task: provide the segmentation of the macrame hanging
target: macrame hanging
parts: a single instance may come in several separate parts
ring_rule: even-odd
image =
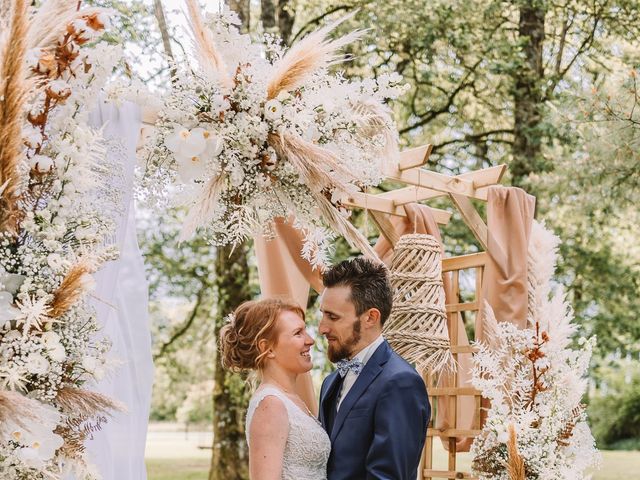
[[[434,236],[423,234],[409,234],[401,237],[395,247],[391,267],[391,281],[394,291],[393,308],[389,320],[385,322],[384,335],[396,352],[408,361],[415,364],[419,371],[431,370],[434,374],[444,369],[454,369],[455,365],[451,354],[445,306],[445,295],[442,277],[441,246]]]

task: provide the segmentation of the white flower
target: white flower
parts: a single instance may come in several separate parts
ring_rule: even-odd
[[[70,86],[65,80],[57,79],[52,81],[47,84],[47,88],[53,93],[57,95],[62,96],[69,94],[71,90]]]
[[[282,118],[282,104],[278,99],[273,99],[266,102],[264,109],[264,114],[266,119],[273,121],[278,120]]]
[[[35,301],[32,297],[28,297],[24,300],[19,300],[15,302],[21,313],[16,317],[17,325],[23,325],[23,329],[24,335],[27,335],[32,328],[36,330],[41,330],[42,324],[49,320],[48,314],[50,310],[48,306],[48,302],[46,298],[40,298]]]
[[[33,149],[39,147],[42,143],[43,139],[42,134],[40,130],[29,125],[28,127],[23,128],[22,132],[24,143],[29,147]]]
[[[224,96],[219,94],[212,97],[211,106],[213,112],[217,115],[229,109],[230,107],[230,103]]]
[[[29,163],[30,168],[35,170],[41,173],[45,173],[50,172],[53,168],[55,164],[52,158],[47,156],[38,154],[33,156],[30,160]]]
[[[60,343],[61,338],[58,333],[57,333],[53,331],[47,331],[42,334],[40,338],[41,338],[41,341],[45,346],[50,347],[54,347]]]
[[[55,361],[60,363],[64,361],[66,358],[66,351],[64,347],[60,344],[58,344],[47,350],[47,351],[51,359]]]
[[[62,258],[59,254],[55,253],[52,253],[47,256],[47,263],[52,270],[56,271],[60,270],[63,266],[64,262]]]
[[[0,385],[6,389],[15,391],[19,391],[24,389],[27,380],[23,375],[23,371],[18,369],[14,366],[6,367],[2,366],[4,367],[0,367]]]
[[[5,291],[0,291],[0,323],[3,324],[8,321],[14,320],[20,314],[20,310],[13,306],[13,296],[9,293]]]
[[[24,281],[26,277],[23,275],[15,274],[11,274],[6,271],[1,265],[0,267],[0,291],[3,290],[15,295],[20,287]]]
[[[193,180],[201,178],[206,172],[206,164],[200,156],[194,156],[189,158],[176,157],[177,165],[177,172],[181,181],[184,183],[191,183]]]
[[[173,152],[176,156],[183,159],[198,156],[204,152],[207,146],[206,140],[204,136],[204,129],[199,128],[192,131],[179,127],[170,135],[165,140],[165,144],[166,148]]]
[[[212,158],[216,157],[221,153],[224,146],[224,143],[221,137],[209,131],[203,131],[203,135],[206,140],[206,147],[205,151],[203,155],[206,158]]]
[[[49,409],[54,411],[46,418],[39,417],[37,421],[32,421],[28,423],[27,428],[16,427],[12,429],[11,435],[12,439],[23,447],[17,450],[17,455],[20,460],[27,465],[33,468],[43,468],[46,462],[52,459],[58,449],[63,445],[64,441],[61,436],[53,432],[59,420],[60,414],[53,409]],[[38,414],[48,411],[43,404],[43,409]]]
[[[30,353],[26,358],[26,367],[28,372],[39,375],[47,373],[49,371],[50,365],[44,356],[38,353]]]

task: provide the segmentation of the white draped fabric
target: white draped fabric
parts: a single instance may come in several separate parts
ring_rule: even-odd
[[[109,264],[96,275],[95,304],[103,335],[111,340],[113,345],[108,357],[120,364],[97,384],[91,388],[123,403],[128,411],[114,414],[86,444],[89,458],[105,480],[146,480],[147,476],[144,461],[144,454],[153,379],[153,369],[148,309],[148,288],[141,254],[138,247],[136,236],[134,204],[132,195],[134,171],[136,160],[135,151],[141,124],[139,107],[128,102],[118,106],[101,102],[92,115],[93,126],[104,128],[109,158],[114,167],[109,189],[118,189],[122,192],[115,205],[115,218],[117,222],[115,241],[120,251],[120,259]]]

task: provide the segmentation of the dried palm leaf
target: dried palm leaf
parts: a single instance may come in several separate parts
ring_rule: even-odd
[[[367,240],[357,228],[353,226],[351,222],[341,214],[329,200],[321,193],[312,193],[318,205],[320,213],[325,221],[333,230],[342,235],[350,246],[362,252],[367,257],[373,260],[380,261],[376,253]]]
[[[225,179],[225,175],[214,175],[202,188],[200,194],[194,204],[188,208],[188,212],[179,237],[179,242],[185,241],[191,237],[197,228],[208,222],[212,217],[215,211],[215,207],[224,184]]]
[[[26,37],[28,29],[27,6],[26,0],[15,0],[11,12],[11,23],[8,37],[2,46],[0,72],[0,140],[0,185],[4,185],[0,200],[0,231],[8,231],[15,234],[17,229],[19,210],[17,204],[20,182],[18,167],[21,159],[22,148],[22,128],[24,104],[28,90],[28,84],[26,80],[24,63],[26,50]]]
[[[230,86],[231,80],[228,73],[222,56],[217,49],[210,31],[206,26],[199,6],[196,0],[186,0],[187,12],[187,18],[193,37],[193,44],[197,60],[201,68],[205,71],[213,73],[223,85]]]
[[[356,123],[362,136],[369,138],[380,136],[384,137],[385,141],[385,146],[383,151],[379,158],[381,163],[379,166],[382,171],[386,171],[387,163],[392,164],[397,162],[397,157],[399,152],[397,131],[393,127],[392,112],[389,107],[374,100],[368,100],[352,104],[352,111]]]
[[[78,0],[46,0],[37,10],[31,18],[29,31],[27,37],[27,47],[30,49],[46,50],[54,48],[62,35],[64,35],[69,24],[78,18],[104,11],[104,9],[98,8],[85,8],[78,10]]]
[[[119,402],[99,393],[70,386],[66,386],[58,391],[55,402],[63,411],[73,415],[75,418],[87,419],[106,414],[110,415],[114,412],[119,411],[126,411],[126,407]]]
[[[337,52],[345,46],[353,42],[362,36],[363,31],[355,31],[335,40],[329,40],[326,36],[339,25],[353,16],[355,12],[313,32],[297,43],[274,65],[275,71],[267,87],[267,93],[268,99],[274,99],[281,91],[290,91],[300,86],[315,72],[336,63],[344,61],[345,57]]]
[[[514,424],[510,424],[508,429],[509,433],[508,448],[508,456],[507,471],[509,480],[526,480],[525,473],[525,468],[524,461],[518,450],[516,434]]]
[[[333,172],[344,178],[353,179],[353,174],[345,167],[340,164],[336,156],[332,152],[304,139],[298,135],[289,132],[285,132],[280,135],[272,134],[268,137],[268,142],[276,151],[280,158],[285,158],[295,167],[306,185],[314,186],[317,191],[337,186],[343,190],[347,189],[335,178],[328,173]]]
[[[86,289],[86,275],[93,271],[88,264],[82,262],[72,267],[67,274],[58,288],[54,293],[54,297],[50,306],[50,312],[48,316],[55,319],[61,316],[69,310],[82,296]]]
[[[27,430],[28,424],[38,420],[37,413],[41,407],[40,403],[16,392],[4,390],[0,390],[0,432],[7,434],[2,430],[12,423]]]

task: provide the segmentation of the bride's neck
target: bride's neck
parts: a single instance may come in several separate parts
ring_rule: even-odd
[[[270,384],[274,384],[289,393],[294,393],[297,378],[297,374],[291,373],[279,368],[275,368],[267,366],[261,371],[261,384],[269,383]]]

